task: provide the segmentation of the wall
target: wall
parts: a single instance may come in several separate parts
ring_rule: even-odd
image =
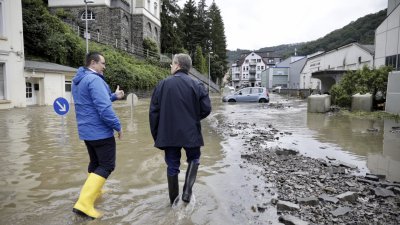
[[[390,72],[389,74],[387,90],[386,101],[386,105],[385,110],[390,113],[400,115],[400,71]]]
[[[0,62],[3,66],[4,87],[4,94],[3,99],[0,99],[0,109],[5,109],[15,107],[26,107],[25,92],[25,80],[23,75],[24,61],[23,31],[22,20],[22,10],[21,1],[9,0],[1,0],[0,2],[2,11],[0,14],[1,18],[0,19],[1,26],[0,33]]]
[[[380,25],[376,30],[375,35],[375,65],[378,69],[379,66],[385,65],[386,56],[399,55],[400,53],[400,8],[399,5]]]

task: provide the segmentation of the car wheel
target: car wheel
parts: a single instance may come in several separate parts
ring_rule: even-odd
[[[237,101],[233,99],[229,99],[228,102],[235,102]]]
[[[268,101],[266,99],[262,98],[263,99],[259,99],[259,103],[268,103]]]

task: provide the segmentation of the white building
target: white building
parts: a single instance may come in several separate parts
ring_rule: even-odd
[[[310,89],[308,88],[319,90],[322,92],[328,92],[333,84],[337,83],[347,70],[356,70],[360,69],[364,66],[368,66],[371,70],[374,66],[374,46],[370,45],[361,45],[357,43],[352,43],[327,52],[319,52],[313,55],[309,56],[300,76],[300,88],[303,89]]]
[[[388,16],[380,25],[376,30],[375,35],[375,66],[377,67],[385,65],[393,67],[394,71],[389,74],[387,91],[386,96],[386,104],[385,111],[395,114],[400,114],[400,0],[388,0],[388,8],[387,12]]]
[[[261,86],[261,72],[266,69],[276,65],[276,63],[280,62],[282,58],[276,54],[272,52],[256,52],[252,52],[243,54],[241,58],[231,65],[232,82],[235,88],[250,86],[252,87],[257,86]]]
[[[25,79],[23,75],[24,65],[24,53],[23,34],[22,11],[21,1],[17,0],[0,0],[0,109],[3,109],[15,107],[22,107],[26,106],[25,91]]]
[[[66,98],[71,104],[73,100],[71,93],[71,82],[77,71],[77,69],[70,67],[48,62],[26,61],[24,75],[26,79],[25,86],[26,84],[26,101],[27,105],[52,105],[55,99],[59,97]]]

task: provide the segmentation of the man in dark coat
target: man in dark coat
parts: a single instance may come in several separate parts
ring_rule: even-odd
[[[178,176],[179,172],[181,153],[181,149],[184,148],[187,157],[188,167],[186,172],[185,183],[183,189],[182,200],[185,202],[190,202],[192,192],[192,188],[196,178],[201,153],[199,148],[204,145],[201,129],[201,125],[200,121],[208,116],[211,111],[211,104],[207,91],[201,83],[189,77],[188,73],[192,65],[192,61],[189,55],[185,54],[178,54],[174,56],[171,67],[171,76],[161,81],[154,90],[151,100],[149,113],[150,127],[153,138],[155,142],[154,146],[165,151],[165,161],[167,165],[167,173],[169,194],[171,205],[179,194]]]

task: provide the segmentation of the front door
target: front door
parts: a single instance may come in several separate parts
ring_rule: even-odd
[[[27,105],[33,105],[37,104],[36,101],[36,95],[34,90],[34,86],[33,83],[29,82],[26,82],[26,97]]]

